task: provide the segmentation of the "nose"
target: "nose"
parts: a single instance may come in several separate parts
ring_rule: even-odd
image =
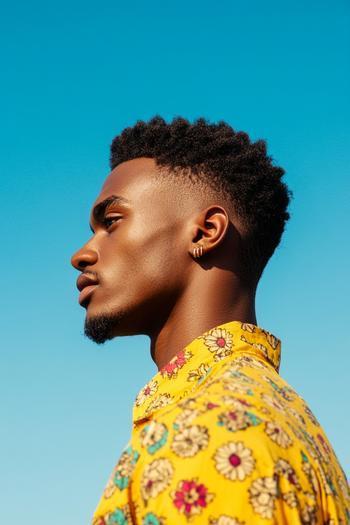
[[[88,266],[92,266],[97,262],[98,258],[97,252],[89,248],[83,247],[75,253],[71,258],[71,263],[74,268],[78,270],[83,270]]]

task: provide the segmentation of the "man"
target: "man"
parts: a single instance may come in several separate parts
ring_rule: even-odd
[[[98,344],[118,336],[145,334],[150,337],[150,353],[159,371],[137,395],[133,409],[133,433],[111,475],[93,518],[93,525],[133,524],[152,525],[186,524],[235,525],[264,523],[329,524],[348,523],[350,519],[347,481],[328,440],[314,416],[303,400],[278,374],[281,342],[272,334],[257,325],[254,302],[257,284],[265,266],[280,241],[287,220],[290,192],[282,180],[284,170],[273,165],[264,141],[251,142],[247,134],[235,131],[225,123],[211,124],[201,118],[192,123],[177,117],[169,124],[157,116],[147,122],[139,121],[114,139],[111,149],[111,170],[94,205],[91,217],[92,238],[72,257],[72,265],[81,272],[77,282],[80,304],[86,309],[85,334]]]

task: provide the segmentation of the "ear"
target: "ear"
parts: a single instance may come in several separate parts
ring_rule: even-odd
[[[194,249],[199,244],[203,246],[203,254],[207,253],[216,248],[224,240],[230,222],[227,211],[222,206],[216,205],[211,205],[201,212],[196,216],[194,225],[192,227],[192,231],[193,233],[189,250],[192,255]]]

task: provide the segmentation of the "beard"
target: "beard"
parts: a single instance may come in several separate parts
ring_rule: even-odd
[[[115,313],[97,315],[90,318],[86,317],[84,327],[84,335],[90,339],[94,342],[98,344],[102,344],[109,340],[113,339],[115,336],[115,331],[118,326],[122,320],[125,316],[125,311],[121,312]]]

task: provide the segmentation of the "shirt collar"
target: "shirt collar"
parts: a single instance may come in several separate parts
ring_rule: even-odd
[[[281,341],[271,333],[253,324],[236,321],[231,321],[216,326],[197,337],[176,354],[163,368],[159,370],[149,382],[141,389],[136,397],[133,407],[133,421],[134,425],[150,418],[152,414],[162,407],[179,400],[195,390],[202,381],[215,369],[222,364],[234,359],[237,353],[252,354],[268,363],[278,372],[280,364],[281,346]]]

